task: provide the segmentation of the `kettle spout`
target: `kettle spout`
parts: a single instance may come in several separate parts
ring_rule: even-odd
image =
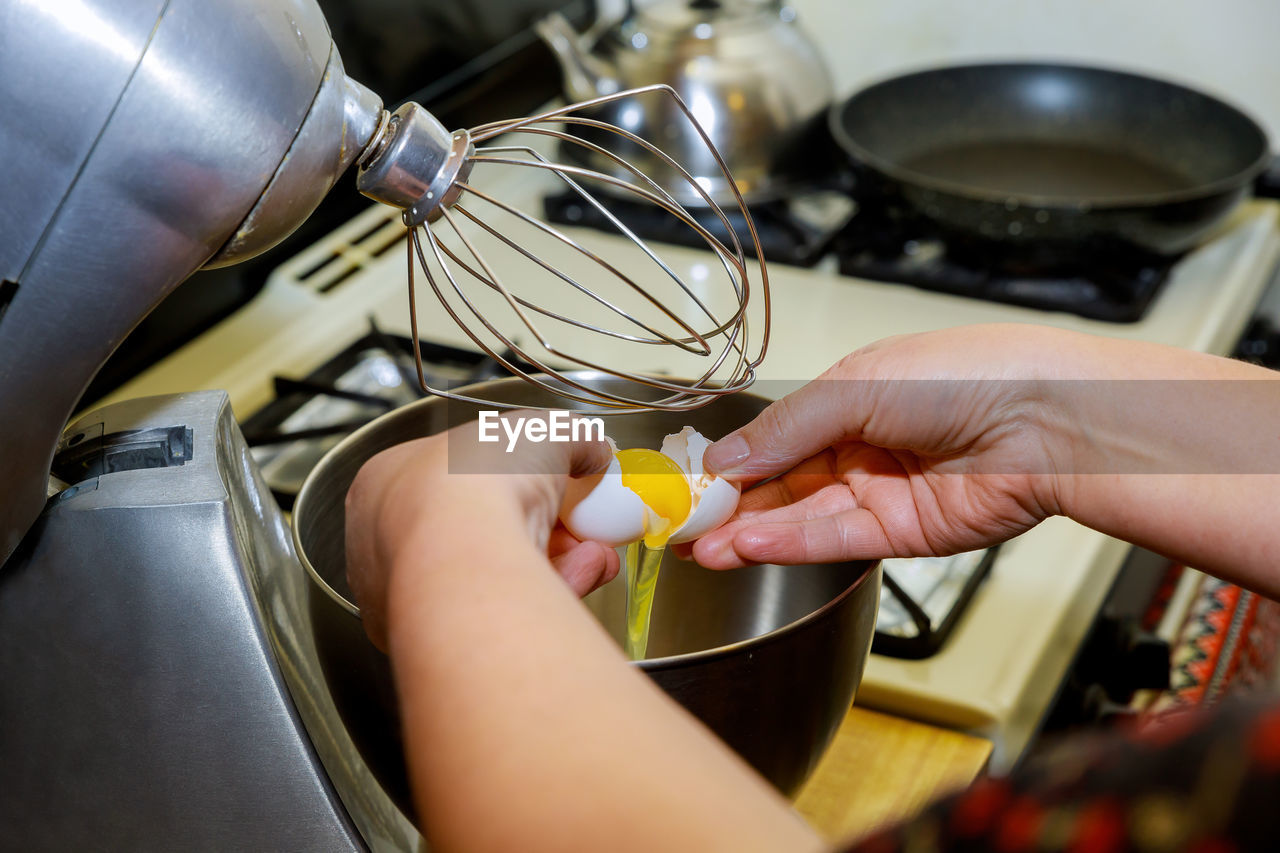
[[[566,94],[573,101],[583,101],[615,93],[622,88],[609,63],[601,58],[590,53],[582,38],[561,12],[553,12],[535,23],[534,28],[538,35],[554,53],[562,69]]]

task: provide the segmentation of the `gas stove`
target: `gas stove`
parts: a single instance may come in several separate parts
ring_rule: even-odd
[[[992,766],[998,770],[1013,763],[1031,740],[1129,547],[1064,519],[1052,519],[1001,547],[966,594],[967,580],[934,584],[923,592],[951,602],[968,599],[935,654],[917,660],[873,654],[857,696],[860,704],[984,734],[997,744]],[[774,333],[756,390],[776,396],[803,383],[855,348],[885,336],[974,323],[1008,322],[1049,324],[1085,332],[1161,342],[1208,352],[1229,353],[1240,336],[1280,255],[1276,206],[1250,202],[1212,239],[1168,268],[1140,318],[1121,324],[1063,312],[988,301],[844,274],[829,253],[810,268],[782,263],[770,264]],[[278,428],[252,419],[276,398],[276,377],[302,381],[348,347],[363,348],[372,321],[384,335],[407,338],[404,231],[394,210],[372,207],[278,267],[252,303],[112,394],[108,400],[198,389],[226,389],[238,419],[250,433]],[[451,367],[462,376],[475,369],[477,348],[437,307],[424,285],[419,298],[420,334],[431,343],[469,356]],[[336,420],[365,418],[382,409],[362,397],[368,389],[352,386],[353,395],[327,401]],[[709,262],[707,253],[673,246],[663,254],[693,281]],[[526,178],[504,194],[519,204],[537,205],[555,185]],[[929,616],[929,632],[900,607],[897,622],[900,632],[932,633],[949,620],[946,611]],[[616,239],[583,227],[563,226],[584,245]],[[657,347],[643,370],[672,372],[677,366]],[[404,370],[392,362],[376,369],[388,378]],[[588,344],[607,359],[609,342],[592,339]],[[290,468],[283,460],[262,462],[264,468]],[[285,382],[286,398],[300,389]]]
[[[269,488],[283,510],[290,511],[305,478],[323,455],[342,439],[380,415],[425,396],[418,383],[411,341],[407,338],[384,333],[371,321],[369,333],[342,349],[303,379],[277,374],[272,379],[274,399],[240,423],[244,436]],[[420,342],[427,381],[435,387],[454,387],[488,379],[503,372],[496,361],[480,353]]]
[[[753,205],[753,216],[767,261],[810,267],[826,260],[835,263],[842,276],[909,285],[925,290],[1050,311],[1063,311],[1091,319],[1117,323],[1137,322],[1144,316],[1179,259],[1111,252],[1101,256],[1036,258],[1012,255],[1000,242],[945,238],[928,222],[890,207],[854,203],[845,193],[816,188],[784,201]],[[691,245],[697,234],[650,207],[613,201],[612,210],[634,232],[645,239]],[[609,230],[614,226],[577,196],[560,194],[544,199],[545,214],[551,222]],[[727,239],[727,231],[717,217],[694,210],[700,224],[721,239]],[[731,222],[740,235],[747,233],[739,218]]]
[[[1144,316],[1179,259],[1113,252],[1085,257],[1056,255],[1048,258],[1014,256],[1000,242],[943,237],[929,222],[888,207],[856,204],[844,193],[814,188],[789,200],[753,205],[753,217],[767,261],[810,267],[829,259],[843,276],[908,285],[925,290],[1050,311],[1070,312],[1085,318],[1117,323],[1136,322]],[[611,201],[611,210],[635,233],[645,239],[694,246],[701,238],[676,220],[649,206]],[[545,216],[552,222],[611,231],[614,225],[577,195],[561,193],[544,199]],[[703,227],[722,240],[728,240],[726,228],[715,216],[695,208],[692,212]],[[738,234],[747,234],[739,215],[729,219]]]

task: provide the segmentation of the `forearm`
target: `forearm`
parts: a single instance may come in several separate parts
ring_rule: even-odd
[[[1092,341],[1076,362],[1089,380],[1060,382],[1056,419],[1071,448],[1058,478],[1063,513],[1087,525],[1272,595],[1280,593],[1280,524],[1274,507],[1280,495],[1280,374],[1236,361],[1152,345],[1110,340]]]
[[[523,536],[503,532],[522,530],[518,510],[503,493],[470,480],[441,511],[416,523],[392,573],[389,601],[389,634],[417,803],[433,842],[443,849],[699,849],[809,849],[819,845],[779,797],[633,667]],[[431,564],[418,564],[415,554],[431,554]]]

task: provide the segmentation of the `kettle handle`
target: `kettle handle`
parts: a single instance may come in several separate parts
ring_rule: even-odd
[[[1275,154],[1267,166],[1255,178],[1253,184],[1254,195],[1259,198],[1280,199],[1280,154]]]
[[[596,15],[595,20],[582,36],[585,44],[594,46],[605,33],[617,27],[635,15],[635,7],[634,0],[595,0],[594,4]]]

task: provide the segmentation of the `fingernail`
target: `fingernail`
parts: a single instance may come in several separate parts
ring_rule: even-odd
[[[745,531],[737,536],[734,541],[735,550],[740,559],[758,562],[768,562],[779,558],[781,541],[776,531],[772,531],[766,526]]]
[[[740,434],[734,433],[712,444],[706,451],[704,457],[704,466],[718,473],[725,474],[733,473],[734,469],[750,457],[750,448],[746,439]]]
[[[732,563],[736,556],[733,550],[731,538],[727,539],[707,541],[705,537],[700,547],[698,556],[709,565],[716,566]]]

